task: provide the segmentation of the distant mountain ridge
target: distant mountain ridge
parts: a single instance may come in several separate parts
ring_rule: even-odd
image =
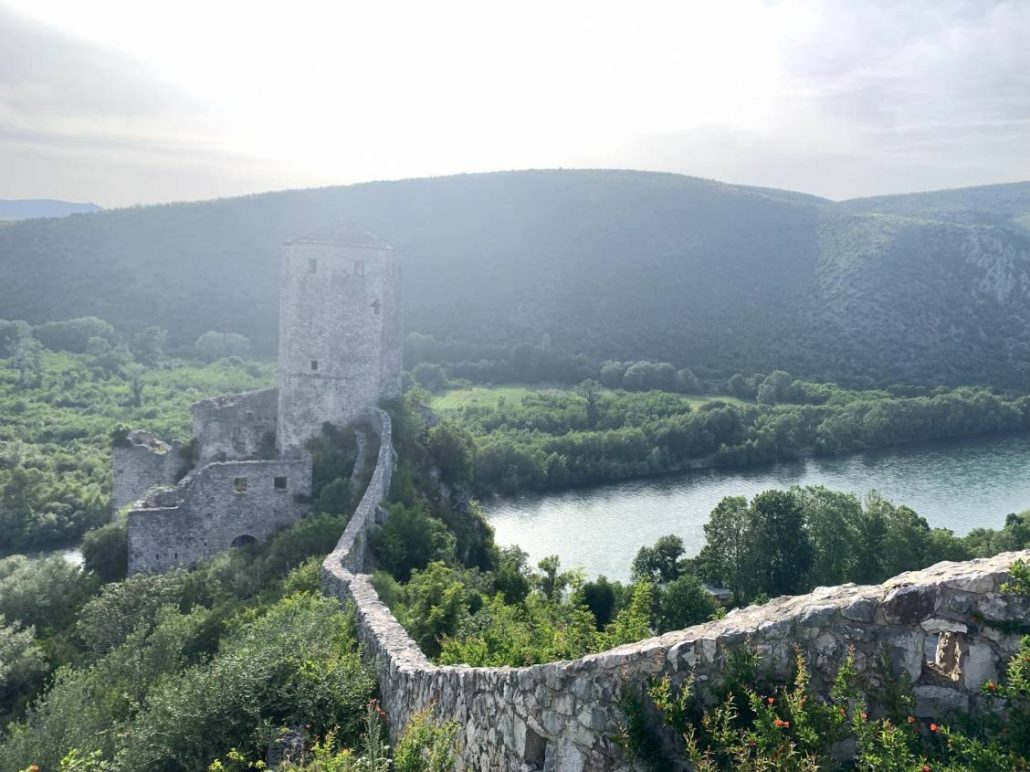
[[[8,200],[0,199],[0,221],[11,221],[40,218],[63,217],[72,214],[97,212],[103,209],[94,203],[81,203],[47,199],[14,199]]]
[[[406,326],[410,330],[505,346],[546,341],[559,350],[598,358],[659,359],[714,375],[782,369],[810,377],[861,383],[983,383],[1030,388],[1030,183],[836,202],[798,193],[727,184],[679,175],[632,171],[558,170],[466,175],[270,193],[231,199],[115,210],[61,220],[30,220],[0,228],[0,316],[35,322],[95,313],[127,331],[160,324],[182,344],[211,329],[245,333],[262,352],[275,348],[280,243],[346,218],[397,246],[404,268]]]

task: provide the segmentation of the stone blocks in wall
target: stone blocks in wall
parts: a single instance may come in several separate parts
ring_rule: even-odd
[[[270,458],[274,456],[278,403],[278,389],[273,388],[263,390],[223,396],[198,402],[192,406],[195,448],[194,459],[198,467],[212,462],[222,461]]]
[[[126,435],[125,440],[112,448],[112,468],[113,478],[112,501],[114,510],[118,510],[139,500],[152,488],[159,485],[174,485],[180,471],[187,463],[179,456],[179,445],[166,443],[147,431],[133,430]]]
[[[174,493],[175,505],[132,511],[128,514],[129,573],[166,571],[176,567],[187,567],[248,540],[264,541],[278,530],[295,522],[309,511],[311,490],[311,463],[309,457],[291,460],[226,462],[209,464],[185,478]],[[163,493],[161,503],[168,503],[169,494]]]

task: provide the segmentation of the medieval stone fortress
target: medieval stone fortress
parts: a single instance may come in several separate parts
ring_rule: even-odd
[[[1020,643],[1011,626],[1030,615],[1030,600],[1002,592],[1012,561],[1030,553],[1007,553],[966,563],[942,563],[871,586],[843,585],[731,611],[725,618],[573,660],[522,667],[437,666],[430,661],[379,598],[365,565],[369,531],[381,523],[395,461],[390,414],[375,407],[380,399],[400,395],[402,356],[399,270],[390,247],[350,224],[288,243],[282,259],[278,388],[205,400],[193,406],[194,440],[181,448],[141,431],[130,432],[114,449],[115,504],[134,506],[128,515],[129,573],[163,571],[188,566],[233,546],[265,538],[308,512],[313,465],[303,446],[327,422],[342,426],[360,420],[380,441],[372,476],[335,549],[322,562],[322,593],[354,606],[357,636],[364,656],[375,670],[394,741],[416,713],[429,710],[437,721],[456,721],[462,728],[457,770],[568,771],[636,769],[618,740],[625,718],[623,700],[630,685],[666,678],[677,688],[691,681],[716,686],[730,673],[734,654],[747,645],[760,655],[774,678],[789,679],[796,651],[806,657],[815,689],[827,691],[842,659],[851,652],[857,670],[882,687],[884,678],[907,678],[914,686],[916,716],[936,716],[947,710],[984,710],[981,684],[997,677]],[[185,461],[194,468],[174,485]],[[889,675],[878,669],[887,658]]]
[[[399,395],[401,386],[402,346],[399,269],[391,247],[352,224],[342,224],[286,244],[282,257],[278,387],[202,401],[193,406],[193,441],[184,447],[166,443],[146,432],[133,431],[113,449],[114,506],[133,506],[128,515],[129,573],[165,571],[177,567],[187,567],[231,547],[263,539],[307,514],[310,503],[312,464],[303,444],[327,422],[342,426],[352,422],[381,399]],[[193,470],[175,482],[185,465]]]

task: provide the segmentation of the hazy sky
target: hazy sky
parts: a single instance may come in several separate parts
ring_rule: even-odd
[[[371,180],[531,167],[610,167],[652,169],[805,191],[835,198],[1030,179],[1030,2],[965,2],[946,0],[768,1],[443,0],[289,0],[0,0],[0,198],[54,197],[112,206]]]

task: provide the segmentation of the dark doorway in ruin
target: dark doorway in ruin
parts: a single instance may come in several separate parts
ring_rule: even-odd
[[[257,543],[257,540],[251,535],[244,534],[236,537],[230,544],[230,548],[245,548]]]

